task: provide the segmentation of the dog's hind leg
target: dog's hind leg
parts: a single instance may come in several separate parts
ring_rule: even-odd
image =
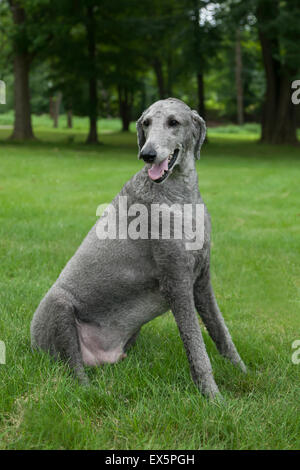
[[[197,279],[194,285],[194,295],[195,305],[199,314],[211,337],[215,343],[220,354],[231,361],[235,365],[239,366],[243,372],[246,372],[246,367],[239,355],[218,306],[213,290],[210,279],[209,271]]]
[[[87,375],[85,374],[75,319],[75,308],[69,300],[61,297],[58,299],[50,294],[44,298],[34,315],[31,325],[31,333],[32,347],[40,349],[50,353],[56,359],[60,358],[67,363],[81,384],[86,385],[89,383]]]

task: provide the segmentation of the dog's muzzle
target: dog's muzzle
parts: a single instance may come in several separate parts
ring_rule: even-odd
[[[151,180],[155,182],[156,183],[160,183],[166,179],[171,173],[177,159],[179,153],[179,149],[178,148],[164,160],[161,163],[157,164],[153,163],[151,167],[151,168],[148,169],[148,174]]]
[[[144,149],[146,150],[141,151],[140,156],[146,163],[153,163],[155,159],[157,156],[157,152],[154,150],[148,149],[150,150]]]

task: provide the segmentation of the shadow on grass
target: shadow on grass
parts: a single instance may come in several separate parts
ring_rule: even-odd
[[[36,131],[37,140],[27,141],[15,141],[8,139],[7,131],[0,131],[0,149],[20,149],[45,151],[45,156],[47,156],[47,151],[54,151],[59,150],[64,152],[64,156],[69,156],[73,152],[78,152],[75,158],[83,158],[87,155],[92,158],[101,158],[105,157],[114,158],[123,158],[122,153],[130,153],[133,159],[137,157],[138,148],[136,136],[136,132],[114,132],[107,134],[100,134],[100,144],[89,144],[85,143],[86,136],[85,132],[79,132],[73,133],[61,131],[57,133],[46,131]],[[209,133],[209,142],[203,145],[200,159],[207,163],[212,158],[227,160],[234,160],[247,161],[247,164],[262,162],[279,163],[284,165],[289,161],[300,162],[300,146],[284,145],[272,145],[260,143],[256,134],[236,134],[214,133],[213,128]]]

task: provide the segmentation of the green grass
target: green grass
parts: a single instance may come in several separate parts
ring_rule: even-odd
[[[0,338],[6,342],[8,363],[0,366],[0,449],[300,449],[299,392],[300,365],[292,364],[292,342],[300,337],[300,193],[300,152],[298,148],[265,146],[256,143],[258,129],[236,132],[214,129],[209,132],[209,144],[204,147],[198,165],[200,188],[211,214],[213,223],[212,276],[217,298],[238,349],[250,372],[245,376],[219,356],[207,333],[203,332],[216,380],[225,399],[222,404],[209,402],[200,395],[191,381],[186,356],[171,313],[156,319],[144,327],[135,346],[121,363],[88,370],[93,386],[87,390],[74,383],[65,366],[30,350],[29,326],[34,310],[96,219],[96,208],[100,203],[109,202],[142,163],[137,160],[136,134],[101,133],[101,146],[83,146],[86,130],[80,119],[72,130],[50,128],[43,119],[35,129],[39,141],[26,144],[6,142],[10,129],[0,129]],[[116,130],[119,123],[115,121],[102,126],[104,130]]]

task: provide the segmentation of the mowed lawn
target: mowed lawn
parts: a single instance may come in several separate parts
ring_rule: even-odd
[[[137,160],[136,134],[109,133],[109,125],[103,126],[100,146],[83,146],[86,128],[53,130],[36,124],[36,133],[40,141],[23,145],[5,142],[10,129],[1,129],[0,136],[0,338],[7,345],[6,365],[0,365],[0,449],[300,449],[300,365],[292,362],[292,343],[300,337],[300,148],[266,146],[255,143],[258,136],[256,127],[209,130],[209,144],[204,146],[198,168],[200,189],[213,219],[212,276],[217,298],[236,345],[249,370],[246,376],[221,357],[204,328],[203,333],[217,382],[224,398],[222,403],[210,402],[201,396],[191,381],[186,355],[171,313],[156,319],[143,328],[136,344],[122,363],[87,370],[93,385],[87,390],[72,380],[65,365],[55,363],[45,354],[31,353],[29,328],[31,319],[38,304],[95,221],[97,205],[110,201],[123,185],[143,164]]]

